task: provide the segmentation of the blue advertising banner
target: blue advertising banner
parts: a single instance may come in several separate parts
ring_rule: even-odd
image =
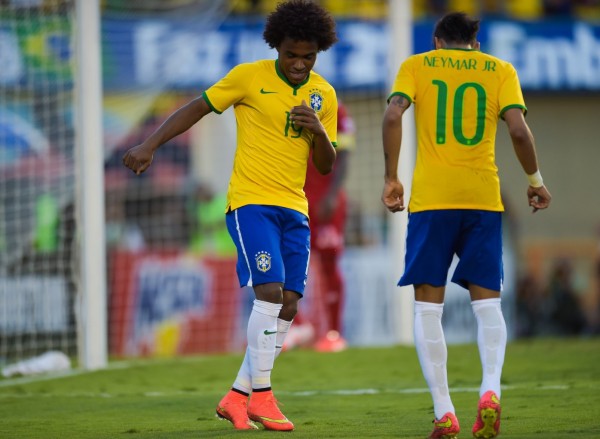
[[[107,92],[144,90],[149,88],[164,89],[200,90],[213,84],[237,64],[263,58],[275,58],[276,54],[262,39],[263,21],[259,20],[244,21],[239,19],[231,19],[212,27],[198,25],[197,21],[168,18],[118,18],[107,16],[102,21],[104,86]],[[510,62],[517,68],[524,90],[557,91],[600,91],[600,25],[589,22],[563,20],[557,21],[522,22],[491,20],[482,22],[480,37],[483,50]],[[0,58],[3,67],[0,73],[0,86],[49,87],[55,81],[64,87],[71,83],[72,52],[69,47],[69,26],[64,18],[57,27],[41,32],[39,28],[17,29],[0,25]],[[316,69],[338,89],[360,89],[387,90],[388,71],[395,71],[399,66],[388,66],[388,50],[395,42],[389,41],[386,21],[339,20],[338,25],[339,42],[328,51],[320,54]],[[414,51],[418,53],[432,49],[433,21],[419,21],[414,24]],[[38,76],[27,75],[33,65]]]
[[[189,23],[149,20],[104,20],[105,87],[110,90],[160,85],[177,88],[200,88],[210,86],[237,64],[263,58],[276,58],[276,52],[268,48],[262,37],[263,22],[227,21],[214,30],[199,30]],[[480,38],[483,50],[512,63],[518,71],[524,89],[550,91],[579,90],[600,90],[600,26],[582,22],[566,21],[526,22],[490,21],[482,23]],[[360,21],[342,21],[338,23],[339,43],[320,55],[315,69],[339,89],[386,89],[388,68],[387,55],[389,47],[388,28],[386,22]],[[414,24],[414,53],[424,52],[432,48],[433,21],[424,21]]]
[[[199,89],[212,85],[237,64],[264,58],[276,59],[276,51],[269,48],[262,38],[263,22],[226,21],[214,29],[200,29],[189,21],[145,20],[113,20],[103,21],[104,86],[106,90],[114,90],[144,87],[163,87],[189,89]],[[387,28],[382,22],[371,22],[345,21],[338,25],[339,42],[330,50],[319,55],[316,70],[327,78],[334,86],[342,88],[380,88],[386,86]]]

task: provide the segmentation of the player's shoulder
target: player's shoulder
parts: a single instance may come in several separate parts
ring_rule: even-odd
[[[405,59],[403,63],[422,63],[424,58],[429,57],[436,56],[439,52],[435,50],[431,50],[429,51],[417,53],[410,55]]]
[[[313,70],[310,74],[310,81],[309,83],[310,87],[317,87],[323,91],[327,92],[331,92],[335,93],[335,89],[324,77],[317,72]]]
[[[259,73],[268,70],[270,65],[273,69],[273,60],[258,60],[256,61],[241,63],[237,65],[231,69],[239,72],[250,73]]]
[[[436,52],[433,50],[431,51],[423,52],[410,55],[402,61],[401,65],[401,69],[413,70],[421,66],[425,65],[425,58],[435,56]]]
[[[241,63],[233,67],[229,72],[227,76],[231,82],[243,88],[246,88],[257,81],[270,81],[273,74],[275,74],[275,64],[274,60],[258,60],[256,61]]]

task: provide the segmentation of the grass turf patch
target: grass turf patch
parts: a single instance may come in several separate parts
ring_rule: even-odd
[[[232,384],[242,359],[241,354],[116,362],[104,370],[44,380],[0,379],[0,437],[33,439],[142,438],[219,438],[249,435],[258,438],[280,433],[262,431],[236,432],[228,422],[218,422],[214,416],[216,403]],[[433,416],[432,404],[413,347],[396,346],[383,348],[353,348],[340,353],[324,354],[306,350],[287,351],[278,358],[272,379],[274,391],[282,404],[281,409],[295,424],[294,438],[424,438],[430,433]],[[592,412],[597,405],[600,388],[600,338],[586,339],[540,339],[510,343],[507,349],[503,379],[503,401],[502,436],[514,438],[600,438],[600,426]],[[449,346],[448,373],[452,397],[462,429],[461,437],[471,437],[470,429],[475,418],[481,372],[477,347],[473,345]]]

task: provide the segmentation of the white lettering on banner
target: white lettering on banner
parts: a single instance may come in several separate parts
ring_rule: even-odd
[[[579,55],[577,60],[578,68],[583,81],[591,88],[600,88],[600,39],[597,39],[591,29],[587,25],[579,24],[574,28],[575,39],[578,43]]]
[[[346,27],[345,37],[345,43],[349,43],[352,47],[352,49],[342,65],[342,72],[349,86],[375,83],[379,82],[384,83],[386,72],[386,57],[388,48],[387,39],[381,29],[376,28],[362,24],[351,24]]]
[[[160,23],[143,23],[136,27],[133,36],[133,45],[134,65],[136,81],[143,85],[152,85],[162,77],[162,73],[160,67],[162,64],[162,51],[160,48],[161,41],[164,35],[168,34],[168,25]]]
[[[319,53],[318,57],[314,67],[314,70],[322,76],[329,81],[335,77],[337,70],[336,66],[337,66],[336,52],[333,50],[329,50],[324,52]]]
[[[166,76],[169,83],[176,83],[182,85],[195,85],[199,83],[212,84],[218,80],[227,73],[226,66],[226,56],[229,45],[229,39],[226,34],[215,32],[210,32],[203,36],[189,32],[173,32],[170,40],[164,62],[168,68],[166,70]]]
[[[245,31],[240,33],[240,37],[234,48],[236,54],[236,58],[239,63],[252,62],[261,59],[274,59],[278,56],[276,50],[269,47],[262,38],[261,34],[254,32],[247,32]]]
[[[516,23],[495,23],[490,26],[489,38],[490,44],[490,53],[513,64],[518,72],[523,88],[538,89],[559,89],[563,88],[574,89],[580,88],[597,89],[600,85],[600,42],[588,25],[580,23],[574,26],[573,38],[559,37],[554,38],[537,36],[533,37],[528,35],[524,26]]]
[[[133,31],[133,46],[135,67],[135,80],[137,84],[149,86],[171,85],[182,86],[211,85],[221,78],[236,64],[268,58],[276,58],[276,51],[265,45],[261,33],[244,31],[239,34],[217,31],[203,33],[178,29],[166,23],[158,22],[141,22]],[[382,33],[386,31],[379,26],[362,23],[347,25],[344,35],[344,44],[349,46],[347,57],[340,57],[335,50],[320,53],[316,70],[328,80],[334,82],[341,79],[350,86],[377,84],[384,84],[386,72],[384,68],[388,42]]]
[[[159,23],[142,23],[135,29],[133,47],[134,53],[136,82],[142,85],[158,85],[173,84],[182,85],[211,84],[215,82],[227,73],[226,56],[230,43],[228,35],[217,32],[209,32],[205,34],[201,34],[188,31],[179,31],[167,25]]]
[[[13,34],[8,32],[0,31],[0,67],[0,84],[10,84],[18,81],[23,74],[23,63],[18,43],[17,37]]]
[[[68,327],[67,296],[66,280],[62,277],[40,276],[31,276],[19,278],[0,278],[0,331],[3,335],[22,333],[45,333],[65,331]]]

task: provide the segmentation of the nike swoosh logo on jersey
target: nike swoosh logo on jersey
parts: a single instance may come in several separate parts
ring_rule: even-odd
[[[263,89],[265,88],[261,88],[260,93],[263,94],[269,94],[278,93],[275,91],[267,91]]]
[[[271,331],[265,330],[264,333],[266,335],[270,335],[275,334],[278,332],[276,331]]]

